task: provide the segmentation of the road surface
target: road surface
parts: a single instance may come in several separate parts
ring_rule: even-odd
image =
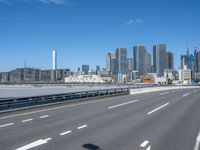
[[[22,112],[11,115],[0,117],[0,150],[26,150],[30,149],[37,150],[199,150],[200,134],[200,89],[180,89],[178,90],[172,90],[147,93],[107,98],[61,106],[48,109],[37,110],[23,113]]]

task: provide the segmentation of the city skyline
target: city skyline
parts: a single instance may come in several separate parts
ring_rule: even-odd
[[[152,53],[152,47],[156,44],[163,43],[167,45],[167,50],[174,53],[175,68],[177,69],[180,65],[180,55],[185,54],[187,48],[186,43],[189,43],[190,53],[193,54],[194,48],[194,44],[199,48],[200,41],[199,32],[200,21],[197,19],[200,14],[198,10],[199,2],[196,0],[191,1],[187,0],[182,1],[178,0],[174,1],[170,0],[166,2],[155,0],[150,2],[143,0],[135,2],[128,0],[127,3],[120,0],[113,2],[104,0],[96,2],[89,0],[85,1],[75,0],[58,0],[54,2],[46,0],[47,4],[41,1],[30,0],[26,1],[6,0],[0,0],[0,21],[1,25],[0,32],[2,36],[0,38],[1,43],[0,46],[1,51],[0,60],[0,71],[8,71],[20,67],[24,67],[24,61],[27,60],[27,67],[47,69],[52,67],[51,57],[52,49],[55,48],[58,52],[58,68],[69,68],[75,71],[79,67],[83,64],[89,64],[93,70],[97,64],[102,67],[106,67],[105,62],[105,56],[108,51],[115,51],[116,48],[121,47],[127,48],[128,57],[132,57],[132,50],[134,45],[141,43],[145,45],[147,52]]]

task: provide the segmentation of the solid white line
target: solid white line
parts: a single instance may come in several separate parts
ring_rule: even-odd
[[[150,142],[145,140],[145,141],[139,146],[143,148],[148,144],[150,144],[148,143]]]
[[[33,118],[29,118],[31,119],[22,120],[23,123],[28,122],[33,120]]]
[[[115,99],[102,99],[104,100],[99,100],[87,102],[81,102],[77,104],[74,104],[62,106],[51,108],[41,110],[35,111],[24,113],[13,115],[2,117],[0,117],[0,120],[5,119],[16,117],[27,115],[32,114],[43,112],[54,110],[56,110],[66,108],[75,106],[84,105],[92,103],[103,102],[104,101],[113,100]]]
[[[80,129],[79,130],[87,127],[87,125],[84,125],[79,127],[76,129]]]
[[[0,129],[1,128],[9,126],[14,125],[14,123],[7,123],[9,124],[0,125]]]
[[[183,97],[185,97],[189,95],[191,93],[187,93],[182,96]]]
[[[45,116],[40,116],[40,119],[46,118],[50,116],[48,115],[43,115]]]
[[[67,131],[59,134],[62,136],[70,133],[73,131]]]
[[[109,107],[107,108],[110,109],[111,109],[122,106],[133,103],[138,102],[138,100],[135,100],[131,101],[124,103],[116,105]]]
[[[148,115],[149,115],[157,111],[162,108],[167,106],[168,105],[170,104],[168,103],[165,104],[149,112]]]
[[[197,136],[195,145],[194,150],[199,150],[200,142],[200,132],[199,130],[198,136]]]
[[[169,94],[169,92],[167,92],[159,94],[162,96],[163,95]]]
[[[41,139],[31,143],[22,147],[15,149],[18,150],[28,150],[41,145],[48,143],[49,140],[50,142],[51,138],[46,138],[48,139]]]

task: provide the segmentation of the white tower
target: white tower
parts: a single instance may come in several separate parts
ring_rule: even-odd
[[[52,69],[55,70],[57,69],[57,54],[55,49],[53,49],[52,58]]]

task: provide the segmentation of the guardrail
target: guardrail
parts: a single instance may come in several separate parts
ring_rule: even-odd
[[[47,104],[68,101],[76,100],[80,99],[96,97],[112,95],[123,94],[127,94],[131,91],[130,90],[129,88],[118,88],[116,89],[110,89],[100,90],[88,91],[69,93],[63,94],[49,95],[39,96],[29,97],[17,98],[1,99],[0,102],[0,111],[8,110],[13,109],[21,108]]]
[[[28,107],[38,106],[40,105],[56,103],[63,102],[69,102],[75,100],[93,98],[103,96],[107,96],[124,94],[128,94],[130,93],[130,89],[137,88],[153,87],[151,86],[153,85],[149,85],[147,86],[138,86],[122,88],[105,89],[89,91],[85,91],[69,93],[61,94],[48,95],[38,96],[27,97],[17,98],[12,98],[0,99],[0,112],[3,111],[21,108]]]

